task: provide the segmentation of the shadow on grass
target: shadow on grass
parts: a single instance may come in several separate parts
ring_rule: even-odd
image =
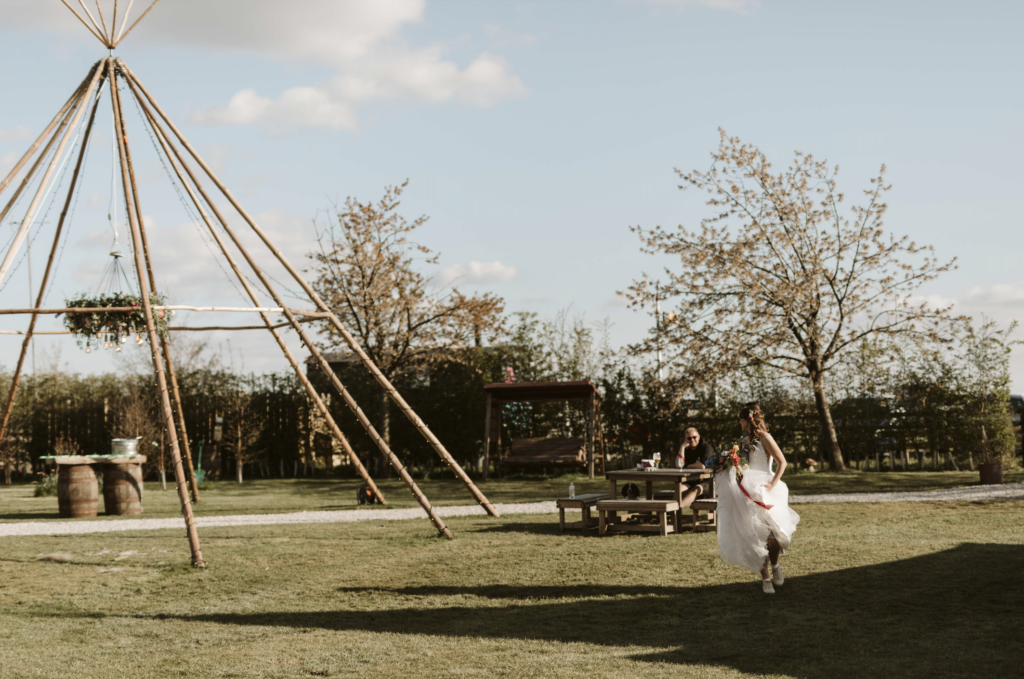
[[[0,514],[0,520],[25,520],[48,519],[60,519],[59,511],[56,510],[51,512],[36,512],[12,513]]]
[[[350,588],[341,590],[425,597],[424,607],[410,607],[405,599],[389,610],[242,613],[160,617],[203,623],[367,631],[383,633],[576,642],[606,646],[643,646],[659,650],[634,656],[636,660],[674,664],[722,666],[753,674],[782,674],[810,679],[876,676],[1016,676],[1024,654],[1024,584],[1024,545],[966,544],[952,550],[890,563],[789,578],[774,598],[762,595],[758,581],[693,588],[649,585],[485,586],[434,586],[387,589]],[[425,600],[450,596],[480,596],[487,604],[437,607],[446,602]]]

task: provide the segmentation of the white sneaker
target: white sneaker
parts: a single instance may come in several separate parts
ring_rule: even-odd
[[[775,592],[773,585],[772,580],[768,579],[763,579],[763,592],[766,594],[774,594]]]
[[[784,577],[783,572],[780,565],[777,564],[772,566],[772,581],[775,586],[782,586],[784,583]]]

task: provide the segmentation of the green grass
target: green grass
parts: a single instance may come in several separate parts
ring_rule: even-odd
[[[357,480],[333,479],[254,479],[240,485],[231,480],[204,484],[194,511],[198,516],[352,509],[359,509],[355,492],[362,483]],[[840,474],[822,473],[787,473],[784,478],[794,495],[803,494],[927,490],[979,484],[978,472],[871,472],[849,471]],[[527,502],[549,500],[567,495],[569,483],[575,483],[576,493],[607,492],[608,484],[602,477],[591,480],[579,475],[564,475],[552,477],[516,477],[477,483],[491,502]],[[0,522],[57,519],[57,497],[33,497],[33,486],[29,485],[0,486]],[[418,480],[418,484],[433,504],[440,506],[474,504],[474,499],[458,480]],[[164,492],[156,482],[146,482],[143,518],[175,517],[181,514],[173,484]],[[414,507],[418,504],[399,479],[385,479],[377,482],[391,507]],[[1007,482],[1024,482],[1024,472],[1015,469],[1004,476]],[[105,520],[118,520],[122,517],[101,517]]]
[[[1024,651],[1024,501],[1022,502],[801,505],[802,521],[785,564],[788,580],[775,597],[764,597],[754,576],[721,563],[714,534],[684,534],[665,537],[561,535],[552,516],[451,519],[455,540],[438,539],[427,521],[202,529],[207,570],[190,570],[182,530],[94,535],[0,539],[0,674],[4,677],[485,677],[498,676],[793,677],[816,679],[880,677],[998,677],[1018,675]],[[39,555],[59,551],[74,554],[71,563],[37,561]]]

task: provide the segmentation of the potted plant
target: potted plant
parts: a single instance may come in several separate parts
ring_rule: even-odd
[[[120,352],[120,345],[133,335],[140,346],[148,336],[140,296],[116,292],[111,294],[99,294],[94,296],[80,295],[65,302],[67,308],[88,308],[92,312],[67,313],[63,320],[65,328],[71,332],[80,346],[90,354],[94,344],[98,348],[102,341],[103,349],[116,348]],[[167,324],[174,312],[157,309],[154,318],[157,333],[161,335],[166,332]],[[166,303],[162,295],[150,295],[150,301],[153,306],[160,306]],[[135,311],[125,312],[108,312],[104,308],[132,307]]]
[[[1005,459],[1011,459],[1015,452],[1012,440],[1008,447],[1002,437],[989,439],[984,426],[981,427],[982,439],[980,447],[979,464],[980,484],[985,485],[998,485],[1003,483],[1003,463]]]

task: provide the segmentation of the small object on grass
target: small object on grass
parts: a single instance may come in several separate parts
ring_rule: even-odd
[[[359,505],[370,504],[379,504],[379,501],[372,490],[368,486],[364,485],[357,490],[357,500]]]
[[[118,567],[110,567],[112,568],[99,569],[98,572],[102,574],[107,573],[114,573],[123,571],[125,569]]]
[[[41,555],[36,559],[39,561],[69,562],[74,559],[74,555],[70,553],[57,552],[49,554]]]
[[[137,554],[137,550],[129,550],[120,553],[114,560],[117,561],[123,560]]]

